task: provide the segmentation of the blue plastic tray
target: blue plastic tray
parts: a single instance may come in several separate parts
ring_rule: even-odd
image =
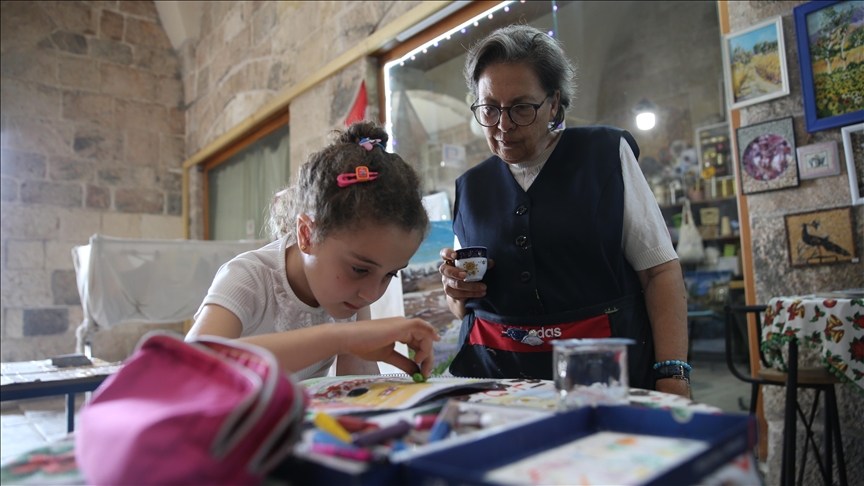
[[[483,478],[491,470],[600,431],[608,431],[707,441],[709,448],[701,453],[645,483],[651,485],[692,484],[754,447],[756,439],[755,420],[747,415],[729,414],[716,415],[696,413],[684,420],[669,411],[621,406],[611,407],[583,408],[538,421],[527,426],[507,430],[495,435],[419,457],[406,463],[403,475],[407,484],[463,485],[467,484],[490,485]]]

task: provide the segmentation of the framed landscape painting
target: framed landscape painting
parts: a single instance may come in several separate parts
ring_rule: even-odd
[[[807,2],[793,9],[801,75],[806,127],[808,133],[864,121],[864,0]]]
[[[723,61],[727,102],[732,110],[788,95],[790,92],[785,54],[781,17],[776,17],[765,22],[759,23],[744,30],[728,34],[723,37]]]

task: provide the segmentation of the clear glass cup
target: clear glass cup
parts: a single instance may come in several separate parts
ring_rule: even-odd
[[[555,340],[551,342],[553,346],[553,373],[557,392],[558,410],[565,411],[586,406],[609,405],[625,405],[629,403],[629,388],[627,354],[627,345],[635,344],[635,340],[623,338],[606,338],[604,339],[577,339]]]

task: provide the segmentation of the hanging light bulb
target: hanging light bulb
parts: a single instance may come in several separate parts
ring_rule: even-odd
[[[641,130],[650,130],[656,125],[656,118],[655,113],[658,107],[646,99],[641,100],[633,110],[636,115],[636,126]]]

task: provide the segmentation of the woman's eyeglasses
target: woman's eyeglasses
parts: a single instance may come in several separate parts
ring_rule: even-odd
[[[508,107],[500,107],[493,105],[484,104],[480,105],[472,105],[471,109],[478,123],[485,127],[491,127],[497,125],[501,118],[503,111],[507,111],[510,118],[513,123],[519,126],[525,126],[530,125],[535,121],[538,109],[543,105],[548,98],[548,96],[540,104],[524,103],[518,103]]]

